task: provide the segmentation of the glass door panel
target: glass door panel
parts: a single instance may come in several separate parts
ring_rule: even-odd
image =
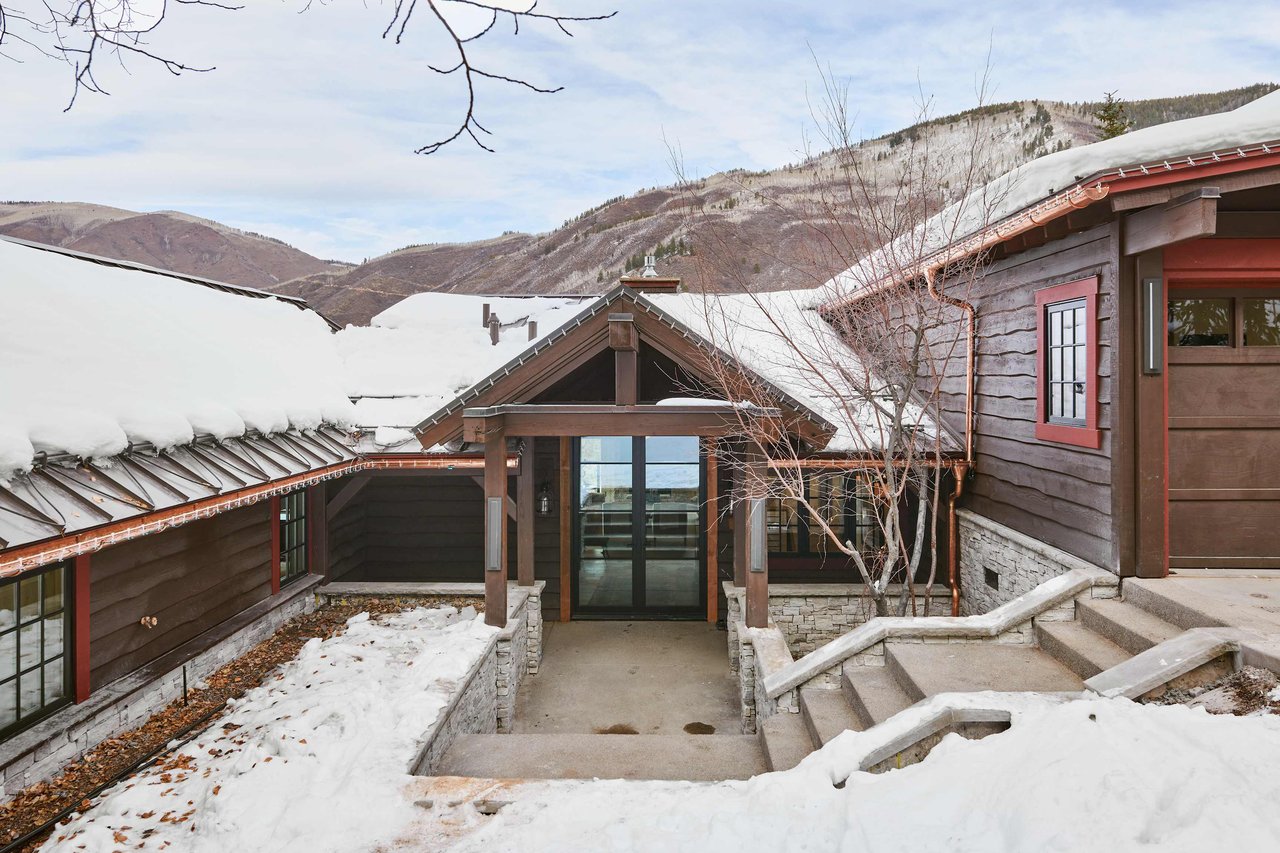
[[[645,442],[644,491],[645,501],[645,602],[648,607],[671,609],[698,608],[702,599],[700,553],[701,492],[699,444],[697,437],[646,437]]]
[[[578,605],[583,608],[628,609],[634,606],[634,553],[633,532],[634,474],[632,462],[632,439],[628,437],[581,438],[580,448],[578,509],[580,553],[578,587]]]

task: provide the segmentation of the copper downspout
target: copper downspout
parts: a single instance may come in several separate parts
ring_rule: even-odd
[[[948,577],[951,593],[951,616],[960,616],[959,561],[959,545],[957,519],[957,504],[963,493],[965,479],[974,461],[973,444],[975,397],[976,330],[976,310],[970,302],[943,294],[937,288],[937,267],[928,267],[923,272],[929,295],[938,302],[955,307],[964,312],[966,323],[965,416],[964,425],[964,461],[955,465],[953,471],[955,480],[953,493],[948,499]]]

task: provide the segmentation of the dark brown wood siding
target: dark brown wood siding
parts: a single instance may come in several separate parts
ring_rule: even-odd
[[[560,577],[560,527],[559,472],[560,455],[558,438],[536,438],[534,442],[534,453],[535,497],[545,486],[551,494],[551,515],[534,517],[535,547],[535,579],[546,582],[542,600],[543,617],[549,620],[558,620],[562,592]]]
[[[1102,567],[1117,568],[1112,522],[1112,381],[1118,330],[1116,322],[1117,246],[1110,223],[1016,255],[992,265],[966,294],[958,287],[952,295],[965,296],[976,306],[978,321],[975,452],[977,473],[967,489],[966,505],[976,512]],[[1100,449],[1094,450],[1035,439],[1037,359],[1035,290],[1095,275],[1099,277],[1098,320],[1098,382]],[[963,435],[964,387],[964,358],[952,360],[942,382],[946,422],[957,435]]]
[[[94,690],[135,670],[270,595],[271,525],[269,502],[263,502],[112,547],[93,555],[90,602],[91,683]],[[139,623],[146,616],[156,617],[158,624],[150,630]]]

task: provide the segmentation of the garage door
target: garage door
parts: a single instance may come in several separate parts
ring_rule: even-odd
[[[1171,568],[1280,568],[1280,286],[1243,286],[1235,282],[1221,286],[1172,286],[1169,292],[1168,357],[1169,543]]]

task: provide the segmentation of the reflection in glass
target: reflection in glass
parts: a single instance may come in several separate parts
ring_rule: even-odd
[[[1280,346],[1280,298],[1244,298],[1243,306],[1244,346]]]
[[[700,602],[699,554],[700,484],[699,440],[691,436],[645,438],[645,604],[650,608],[697,607]]]
[[[579,602],[582,606],[624,608],[633,605],[632,578],[632,490],[631,437],[583,437],[580,444],[579,493],[579,516],[581,551],[579,578]]]
[[[1183,347],[1230,346],[1232,329],[1231,315],[1233,301],[1229,298],[1170,298],[1168,308],[1168,344],[1172,347]]]

